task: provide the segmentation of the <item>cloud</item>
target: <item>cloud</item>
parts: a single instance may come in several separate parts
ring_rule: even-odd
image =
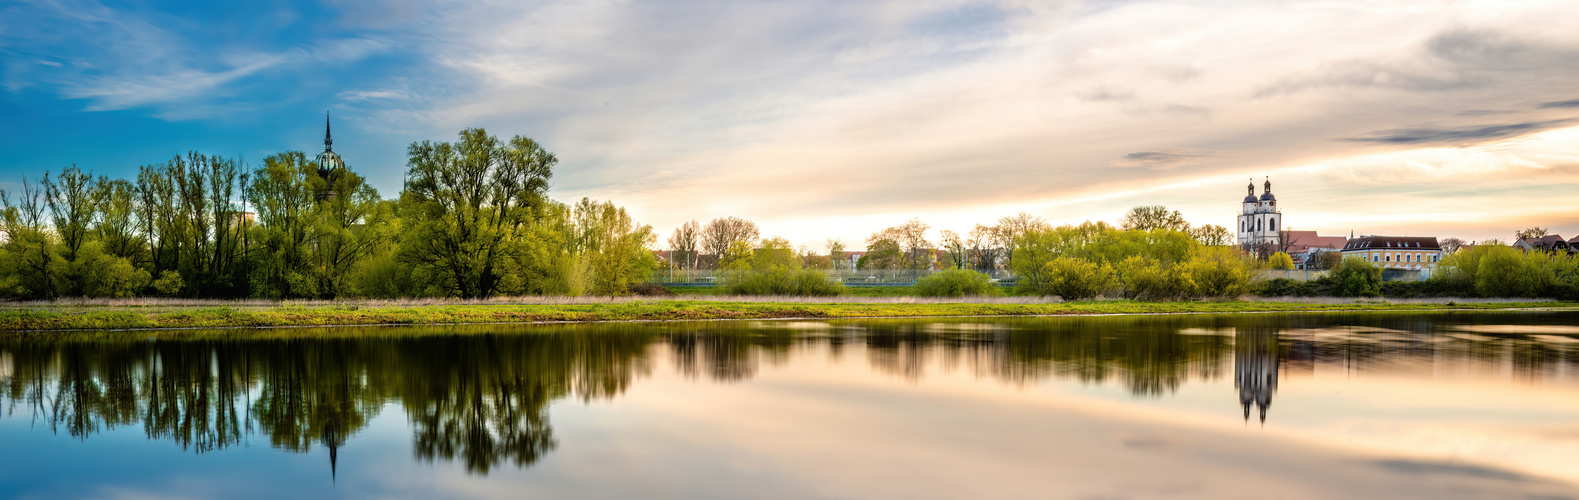
[[[1378,131],[1366,136],[1343,139],[1349,141],[1400,144],[1461,144],[1503,139],[1526,135],[1546,130],[1562,127],[1575,122],[1574,119],[1491,125],[1481,125],[1451,128],[1415,128]]]
[[[1136,167],[1161,170],[1200,165],[1202,159],[1211,158],[1212,154],[1175,151],[1141,151],[1127,154],[1119,160],[1113,162],[1113,166],[1120,167]]]
[[[1552,108],[1579,108],[1579,99],[1574,99],[1570,100],[1546,102],[1539,105],[1539,108],[1543,108],[1547,109]]]
[[[215,101],[219,97],[246,100],[255,92],[241,92],[237,85],[267,72],[283,73],[353,61],[391,49],[390,42],[368,37],[352,37],[319,39],[275,49],[219,44],[195,36],[206,32],[192,29],[181,22],[157,22],[150,20],[169,17],[116,9],[91,1],[71,2],[25,2],[4,11],[0,21],[0,51],[43,55],[45,68],[7,77],[7,89],[46,85],[64,98],[87,100],[87,111],[119,110],[142,107],[156,107],[153,114],[168,118],[189,119],[209,117],[228,108]]]

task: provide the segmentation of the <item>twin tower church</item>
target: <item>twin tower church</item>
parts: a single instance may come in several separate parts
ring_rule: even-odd
[[[1271,184],[1269,179],[1265,182],[1263,193],[1258,198],[1255,194],[1254,183],[1247,185],[1247,195],[1243,201],[1242,211],[1238,216],[1237,242],[1241,248],[1271,247],[1280,244],[1282,240],[1279,223],[1282,219],[1275,196],[1271,193]]]

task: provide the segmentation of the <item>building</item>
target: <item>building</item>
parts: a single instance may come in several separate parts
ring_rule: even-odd
[[[1362,236],[1348,241],[1342,251],[1345,258],[1352,256],[1361,258],[1385,269],[1426,270],[1433,269],[1443,256],[1443,252],[1436,237]]]
[[[1320,253],[1341,251],[1347,245],[1347,238],[1340,236],[1320,236],[1314,231],[1290,231],[1283,231],[1283,247],[1293,260],[1296,269],[1305,270],[1320,257]]]
[[[326,112],[325,150],[316,156],[318,176],[326,181],[326,186],[316,194],[318,200],[334,199],[336,195],[332,187],[345,170],[345,165],[340,156],[332,151],[332,138],[330,132],[329,116]]]
[[[1247,186],[1248,192],[1242,203],[1242,212],[1238,215],[1237,242],[1241,249],[1265,257],[1278,250],[1282,242],[1282,233],[1280,229],[1282,221],[1281,213],[1277,207],[1276,199],[1271,192],[1271,188],[1269,178],[1264,185],[1264,192],[1259,198],[1255,195],[1253,182]]]
[[[1511,245],[1526,251],[1539,251],[1549,253],[1560,253],[1570,254],[1574,252],[1574,248],[1569,242],[1573,240],[1564,240],[1560,235],[1548,235],[1538,238],[1524,238],[1516,241]]]

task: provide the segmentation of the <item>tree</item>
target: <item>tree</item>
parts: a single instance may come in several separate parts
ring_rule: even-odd
[[[35,298],[52,299],[59,296],[66,264],[56,251],[57,243],[52,234],[46,230],[43,216],[46,203],[41,200],[45,190],[36,188],[24,178],[22,192],[15,205],[6,191],[0,189],[0,231],[5,238],[0,250],[0,293],[17,298]]]
[[[1198,240],[1202,245],[1211,246],[1224,246],[1233,244],[1233,235],[1223,226],[1212,224],[1208,224],[1190,230],[1190,234]]]
[[[958,269],[966,269],[969,264],[969,256],[967,246],[965,242],[958,233],[950,230],[943,230],[941,234],[940,240],[944,249],[947,251],[951,267]]]
[[[827,240],[828,255],[834,270],[839,270],[846,259],[843,242],[837,239],[831,238]]]
[[[919,218],[913,218],[900,225],[887,228],[874,234],[867,239],[869,243],[884,239],[891,240],[898,244],[905,257],[904,262],[906,268],[913,269],[930,268],[931,258],[926,257],[933,245],[925,236],[930,227]]]
[[[251,278],[253,293],[268,297],[314,297],[318,295],[318,281],[309,276],[309,239],[313,228],[314,190],[308,179],[317,176],[316,169],[303,152],[291,151],[266,157],[260,167],[250,175],[252,184],[246,187],[247,196],[256,204],[258,226],[254,229],[258,250],[256,265]]]
[[[1519,231],[1515,233],[1514,241],[1544,237],[1548,234],[1548,230],[1537,226],[1533,226]]]
[[[971,256],[975,269],[982,271],[990,271],[996,269],[1005,252],[1012,249],[1012,240],[1006,241],[1002,238],[1000,226],[988,226],[977,223],[968,235],[966,243],[970,248]]]
[[[676,228],[667,241],[671,254],[671,260],[681,268],[692,269],[696,266],[697,251],[702,233],[701,225],[697,221],[693,220],[682,224]]]
[[[1182,231],[1189,231],[1190,225],[1178,211],[1171,211],[1160,205],[1132,207],[1123,218],[1120,227],[1125,230],[1145,230],[1162,229]]]
[[[747,248],[754,247],[760,235],[757,225],[749,220],[731,216],[711,220],[701,231],[701,245],[704,252],[712,256],[716,265],[720,266],[725,255],[735,243],[743,243]]]
[[[1280,270],[1290,270],[1294,269],[1294,263],[1290,255],[1285,252],[1278,252],[1269,257],[1268,262],[1269,269]]]
[[[865,255],[858,260],[857,265],[861,270],[889,270],[899,268],[903,263],[904,255],[898,242],[891,239],[884,238],[868,242]]]
[[[444,285],[451,293],[466,298],[485,297],[494,293],[499,285],[501,262],[507,258],[508,241],[518,238],[545,203],[549,179],[557,158],[532,139],[516,135],[506,143],[478,128],[462,130],[456,143],[413,142],[408,149],[408,172],[403,201],[410,205],[411,238],[405,239],[401,254],[403,261],[443,276]]]
[[[1450,237],[1448,238],[1444,238],[1439,241],[1439,245],[1444,254],[1450,255],[1457,252],[1462,247],[1468,243],[1461,239],[1454,237]]]

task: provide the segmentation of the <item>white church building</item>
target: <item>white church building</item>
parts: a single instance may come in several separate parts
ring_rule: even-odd
[[[1259,198],[1255,195],[1253,182],[1247,186],[1248,193],[1243,202],[1242,212],[1238,216],[1237,241],[1240,247],[1247,250],[1255,248],[1276,248],[1281,242],[1281,228],[1282,217],[1277,205],[1276,199],[1272,192],[1269,178],[1264,185],[1264,192]]]

